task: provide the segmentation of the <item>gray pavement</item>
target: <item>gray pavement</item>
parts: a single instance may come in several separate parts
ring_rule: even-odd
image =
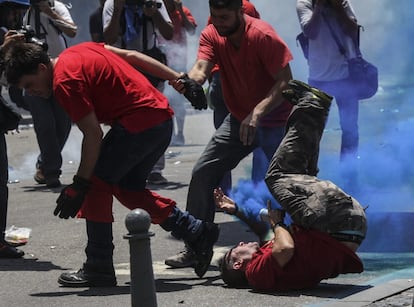
[[[22,248],[26,253],[24,259],[14,260],[0,260],[0,306],[14,307],[29,306],[130,306],[129,275],[129,251],[128,242],[122,238],[126,233],[124,219],[128,211],[115,200],[114,204],[114,240],[115,246],[114,259],[118,281],[118,287],[93,289],[83,288],[73,289],[58,287],[57,278],[64,270],[78,270],[84,261],[85,229],[84,220],[60,220],[52,214],[59,191],[45,188],[33,182],[34,164],[38,150],[33,129],[26,125],[19,134],[7,134],[10,171],[10,191],[8,224],[33,229],[28,244]],[[414,253],[360,253],[366,268],[365,273],[345,275],[324,282],[315,289],[285,293],[263,294],[244,289],[227,289],[219,278],[216,260],[226,249],[241,240],[255,240],[254,236],[242,225],[229,216],[218,212],[215,221],[220,224],[221,232],[212,265],[204,278],[197,278],[192,269],[168,269],[163,262],[165,258],[181,250],[184,245],[166,233],[158,226],[152,225],[150,230],[156,234],[151,239],[152,255],[158,305],[163,306],[408,306],[413,302]],[[165,174],[171,184],[161,188],[153,187],[158,193],[176,200],[179,206],[184,209],[187,189],[193,164],[200,154],[213,131],[212,112],[192,112],[186,119],[186,146],[168,148]],[[79,162],[81,135],[75,126],[64,150],[63,184],[69,184]],[[241,162],[234,172],[234,184],[239,179],[248,178],[250,171],[251,156]]]

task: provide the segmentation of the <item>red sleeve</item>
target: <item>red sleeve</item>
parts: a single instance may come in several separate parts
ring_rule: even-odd
[[[193,24],[195,25],[193,26],[197,26],[197,24],[195,19],[192,15],[190,10],[186,7],[183,7],[183,10],[185,14],[186,15],[188,20]]]
[[[260,15],[253,4],[246,0],[243,0],[243,5],[244,13],[252,17],[260,19]]]
[[[279,73],[281,69],[287,66],[293,57],[288,47],[284,41],[274,32],[268,32],[268,35],[264,36],[261,40],[260,45],[260,56],[269,73],[273,76]]]
[[[214,50],[213,41],[214,32],[213,29],[213,25],[208,25],[202,32],[200,36],[200,40],[198,52],[197,59],[205,60],[214,63],[216,62],[216,58]]]

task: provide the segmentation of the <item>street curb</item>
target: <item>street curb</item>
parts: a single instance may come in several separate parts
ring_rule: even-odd
[[[370,286],[372,287],[340,299],[333,299],[306,306],[308,307],[361,307],[369,304],[398,294],[404,291],[414,287],[414,278],[406,278],[414,276],[414,266],[409,268],[385,275],[362,284],[359,286]]]

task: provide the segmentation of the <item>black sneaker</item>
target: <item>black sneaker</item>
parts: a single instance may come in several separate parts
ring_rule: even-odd
[[[105,270],[101,270],[101,272],[96,271],[94,272],[85,270],[86,264],[85,266],[76,272],[62,273],[58,279],[58,283],[65,287],[112,287],[117,285],[117,283],[114,271]]]
[[[203,222],[203,229],[200,235],[198,240],[193,244],[189,244],[190,248],[194,251],[195,255],[195,264],[194,268],[195,272],[201,279],[207,271],[211,261],[213,254],[213,247],[218,239],[220,230],[218,225],[214,223]]]
[[[296,95],[298,99],[297,101],[303,97],[316,99],[322,107],[329,109],[333,97],[324,92],[305,83],[301,81],[297,80],[290,80],[288,83],[289,87],[293,90]],[[293,99],[293,97],[288,98],[287,96],[291,96],[292,94],[288,89],[283,95],[294,103],[291,99]]]
[[[25,253],[21,250],[9,245],[8,243],[4,242],[2,243],[0,243],[0,258],[9,258],[7,259],[14,258],[19,258],[23,257]]]

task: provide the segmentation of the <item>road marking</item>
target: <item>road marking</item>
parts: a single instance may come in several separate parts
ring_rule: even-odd
[[[165,265],[163,261],[153,261],[153,271],[154,275],[160,275],[183,276],[187,276],[191,273],[193,273],[193,268],[173,269],[169,267],[170,266]],[[115,269],[116,275],[121,276],[121,275],[130,276],[130,263],[120,263],[115,265]],[[214,254],[211,263],[212,266],[218,266],[218,261],[225,253],[230,247],[219,247],[214,249]]]

